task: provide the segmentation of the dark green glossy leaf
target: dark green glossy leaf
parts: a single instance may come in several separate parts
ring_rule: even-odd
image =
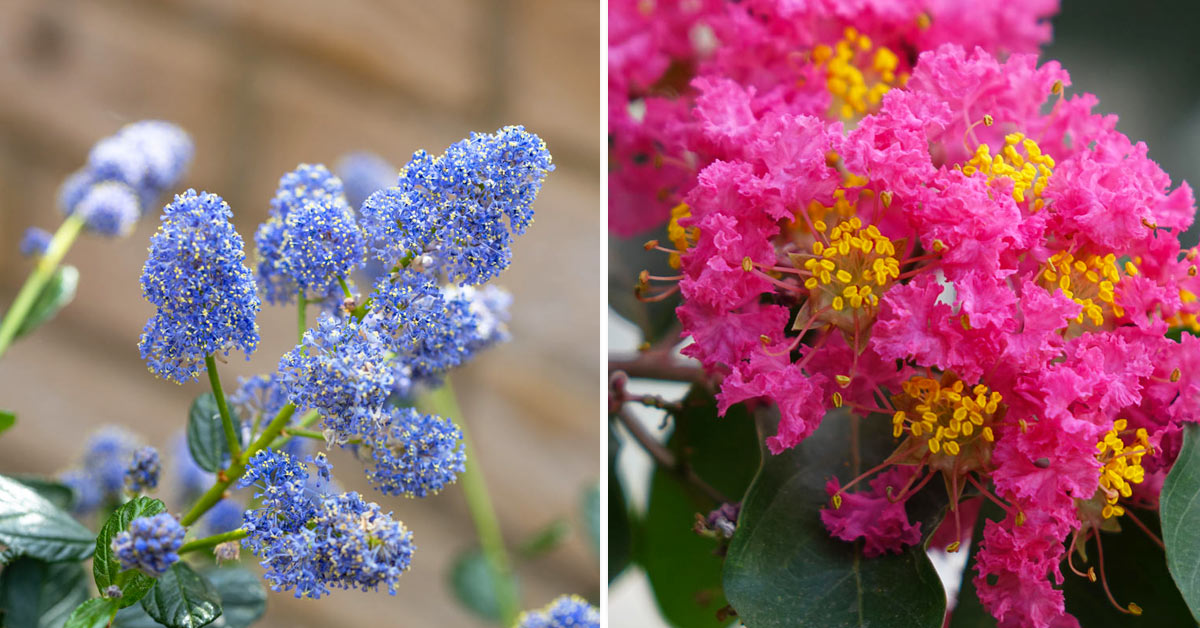
[[[1200,423],[1187,423],[1183,430],[1184,442],[1178,457],[1163,485],[1160,497],[1160,510],[1162,518],[1162,539],[1166,548],[1166,560],[1170,573],[1196,621],[1200,621]]]
[[[197,465],[206,471],[213,472],[225,468],[230,456],[218,407],[213,393],[207,392],[197,396],[190,407],[187,431],[187,440],[189,451]],[[240,424],[236,414],[231,407],[230,412],[235,426]],[[241,431],[237,430],[238,439],[241,444],[242,438]]]
[[[533,559],[551,551],[560,545],[571,534],[571,525],[564,519],[557,519],[544,527],[520,545],[517,549],[517,554],[523,559]],[[584,494],[583,503],[585,511],[589,508],[590,493],[598,493],[598,489],[589,489]],[[596,507],[598,511],[598,502]]]
[[[0,624],[6,628],[60,628],[75,608],[88,599],[89,593],[85,571],[81,562],[66,562],[50,563],[27,557],[23,557],[4,567],[0,574]]]
[[[632,526],[628,503],[617,470],[620,442],[614,431],[614,427],[610,423],[609,430],[608,502],[608,527],[607,531],[608,549],[608,578],[610,583],[626,569],[632,558]]]
[[[77,607],[66,620],[65,628],[103,628],[109,625],[115,615],[118,608],[114,600],[104,598],[88,599]]]
[[[79,277],[78,269],[69,265],[59,267],[47,282],[36,298],[25,319],[16,332],[15,337],[19,338],[31,332],[41,325],[53,318],[60,309],[70,303],[74,299]]]
[[[852,422],[842,413],[827,415],[819,429],[796,448],[775,456],[768,455],[745,499],[724,568],[724,588],[741,621],[754,628],[817,626],[824,628],[884,626],[891,628],[939,628],[943,622],[946,604],[944,589],[921,543],[902,554],[867,559],[861,555],[861,546],[832,538],[820,520],[819,511],[829,501],[824,487],[828,477],[837,474],[844,484],[855,475],[849,468]],[[866,469],[883,459],[894,446],[886,422],[862,422],[861,468]],[[931,532],[941,513],[932,499],[929,506],[909,502],[909,517],[923,522],[922,532]]]
[[[92,554],[94,546],[94,535],[64,511],[22,483],[4,476],[0,476],[0,544],[8,547],[11,554],[25,555],[51,562],[86,559]]]
[[[167,572],[158,577],[152,590],[141,600],[143,609],[156,621],[169,628],[200,628],[209,624],[222,615],[222,601],[215,587],[183,561],[174,563]]]
[[[1121,532],[1100,532],[1100,540],[1103,544],[1104,570],[1110,590],[1118,603],[1126,605],[1132,601],[1144,610],[1140,617],[1119,612],[1109,601],[1100,582],[1093,583],[1072,573],[1065,562],[1061,567],[1065,578],[1063,586],[1067,611],[1076,616],[1083,628],[1110,626],[1194,626],[1195,622],[1186,604],[1172,581],[1163,551],[1127,515],[1117,519]],[[1129,509],[1130,513],[1138,518],[1157,534],[1159,529],[1158,517],[1151,511]],[[1099,574],[1101,568],[1095,539],[1087,547],[1088,564]],[[1077,555],[1074,563],[1081,569],[1086,569]]]
[[[698,515],[705,516],[720,504],[691,483],[658,466],[652,476],[648,508],[635,544],[635,556],[645,570],[663,616],[674,625],[686,628],[728,626],[729,620],[718,619],[719,612],[728,605],[723,592],[721,575],[722,563],[717,543],[692,531]],[[683,408],[667,445],[680,459],[685,460],[698,477],[729,500],[737,501],[745,492],[759,464],[758,436],[752,419],[741,406],[733,407],[725,417],[717,417],[715,400],[700,388],[693,388],[683,402]]]
[[[165,511],[165,505],[159,500],[142,496],[125,503],[114,511],[103,525],[95,543],[95,555],[93,563],[93,574],[98,590],[102,592],[112,585],[119,586],[123,593],[118,602],[119,607],[123,608],[138,602],[154,585],[154,579],[136,570],[122,570],[111,546],[112,539],[120,533],[126,530],[134,519],[156,515]]]
[[[211,628],[246,628],[262,617],[266,610],[267,594],[262,578],[246,569],[238,567],[215,568],[202,574],[215,588],[220,597],[223,613],[211,624]]]
[[[12,474],[10,478],[19,482],[34,491],[59,508],[69,512],[74,506],[76,498],[74,490],[67,486],[50,478],[27,474]]]
[[[16,421],[16,416],[13,412],[5,410],[0,410],[0,433],[2,433],[13,427]]]
[[[491,622],[499,622],[501,618],[497,590],[503,583],[497,583],[482,551],[476,548],[460,553],[455,561],[450,574],[451,587],[458,601],[477,615]],[[516,589],[518,584],[514,576],[507,585]]]
[[[646,251],[643,244],[650,239],[657,239],[669,246],[664,228],[641,237],[630,239],[608,238],[609,259],[608,270],[608,283],[609,305],[624,318],[637,326],[642,332],[644,340],[653,344],[667,336],[678,324],[674,309],[679,305],[678,293],[662,301],[646,303],[637,299],[633,291],[640,272],[647,269],[651,275],[668,276],[678,274],[678,270],[672,269],[668,262],[668,254],[657,251]],[[671,283],[653,282],[656,291],[670,287]]]

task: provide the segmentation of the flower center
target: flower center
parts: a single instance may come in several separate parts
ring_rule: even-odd
[[[1018,203],[1025,203],[1027,199],[1031,200],[1029,207],[1034,212],[1041,210],[1044,206],[1042,195],[1050,179],[1055,163],[1051,157],[1042,153],[1040,148],[1034,140],[1028,139],[1021,133],[1012,133],[1007,135],[1001,153],[993,156],[987,144],[979,144],[974,155],[961,169],[968,177],[976,172],[983,172],[990,182],[999,177],[1010,179],[1013,184],[1012,198]]]
[[[904,394],[892,399],[898,409],[893,416],[893,435],[897,437],[908,431],[914,438],[924,439],[929,453],[936,455],[958,456],[964,449],[982,440],[989,444],[994,441],[992,425],[1002,411],[1002,395],[981,384],[975,386],[968,392],[964,382],[945,374],[941,382],[927,377],[913,377],[902,385]]]
[[[891,282],[900,277],[899,265],[894,244],[873,225],[864,228],[859,217],[852,217],[833,228],[828,234],[828,244],[819,239],[812,243],[812,256],[807,256],[803,263],[804,268],[812,274],[804,283],[809,292],[814,312],[819,312],[828,307],[837,312],[848,310],[861,310],[868,315],[873,315],[881,294]],[[819,234],[824,234],[828,227],[822,220],[814,221],[814,227]]]
[[[885,93],[895,86],[903,86],[908,77],[906,73],[897,73],[899,58],[885,46],[873,46],[870,38],[851,27],[847,27],[841,40],[832,47],[822,44],[813,49],[812,56],[818,67],[823,67],[826,75],[826,87],[833,97],[832,111],[847,120],[867,114],[869,109],[878,105]]]
[[[1056,253],[1047,261],[1045,269],[1039,274],[1039,283],[1052,293],[1057,287],[1067,297],[1079,304],[1082,308],[1079,314],[1072,320],[1081,326],[1086,320],[1096,327],[1101,327],[1107,319],[1124,316],[1124,309],[1115,302],[1114,287],[1121,279],[1114,253],[1103,256],[1091,254],[1076,258],[1072,253],[1061,251]],[[1133,262],[1126,262],[1124,268],[1127,274],[1135,275],[1139,272]]]
[[[669,254],[669,263],[672,268],[678,269],[681,265],[680,255],[695,243],[699,236],[699,229],[695,227],[684,228],[679,224],[680,220],[691,216],[690,207],[685,203],[681,203],[672,209],[671,216],[668,226],[668,237],[678,251]]]
[[[1145,472],[1140,463],[1143,456],[1153,451],[1148,441],[1147,431],[1143,428],[1136,429],[1133,445],[1126,445],[1120,434],[1127,429],[1127,420],[1121,419],[1114,422],[1113,426],[1096,445],[1097,451],[1096,458],[1101,464],[1099,481],[1100,485],[1097,496],[1103,498],[1105,503],[1101,515],[1106,519],[1123,515],[1126,509],[1117,502],[1121,498],[1129,498],[1132,494],[1132,484],[1139,484],[1143,482]]]

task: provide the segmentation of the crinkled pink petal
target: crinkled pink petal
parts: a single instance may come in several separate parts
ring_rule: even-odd
[[[842,493],[842,505],[838,508],[826,507],[820,511],[822,521],[832,536],[848,542],[864,539],[864,556],[874,557],[889,553],[900,553],[907,547],[921,541],[921,523],[910,523],[905,508],[905,502],[893,502],[889,497],[889,486],[893,494],[904,488],[915,471],[915,467],[897,466],[879,474],[870,481],[870,491]],[[826,486],[827,495],[833,496],[841,486],[835,476],[829,480]]]

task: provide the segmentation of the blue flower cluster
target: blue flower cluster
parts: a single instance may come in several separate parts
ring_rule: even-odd
[[[108,236],[123,236],[129,233],[140,216],[167,190],[181,180],[193,156],[193,145],[189,136],[178,126],[164,121],[148,120],[126,125],[114,135],[100,140],[91,150],[86,167],[68,177],[59,190],[59,206],[68,215],[78,213],[91,231]]]
[[[571,595],[563,595],[556,599],[543,609],[524,613],[519,617],[517,628],[599,628],[599,614],[598,609],[579,596]]]
[[[346,203],[342,182],[322,165],[301,164],[297,169],[283,176],[271,205],[268,220],[261,225],[255,235],[258,258],[256,271],[262,285],[264,298],[270,303],[285,304],[295,301],[299,291],[323,297],[331,291],[331,287],[363,264],[365,257],[364,236],[355,221],[353,209]]]
[[[399,578],[410,566],[414,548],[411,533],[388,513],[383,513],[377,504],[365,502],[357,493],[318,494],[308,490],[309,472],[305,464],[286,454],[267,449],[259,452],[252,458],[239,487],[256,486],[255,498],[260,500],[259,507],[244,513],[244,528],[249,532],[243,544],[258,557],[266,572],[265,576],[275,591],[295,590],[295,596],[318,598],[329,593],[331,588],[377,590],[381,585],[394,595]],[[321,479],[329,480],[329,463],[322,457],[313,460]]]
[[[412,379],[437,381],[442,373],[465,362],[470,356],[472,348],[481,344],[477,335],[478,323],[466,299],[448,299],[433,277],[408,267],[379,280],[372,294],[370,313],[364,320],[375,322],[395,360],[409,367]]]
[[[137,449],[132,456],[132,460],[125,472],[125,485],[131,493],[139,493],[157,487],[161,470],[161,466],[158,452],[154,447],[146,446]]]
[[[139,446],[138,439],[131,433],[119,427],[109,426],[96,431],[87,441],[80,466],[60,475],[60,481],[72,488],[76,496],[75,509],[77,514],[86,515],[107,504],[114,503],[120,499],[125,485],[127,471]]]
[[[372,194],[361,207],[362,223],[374,248],[373,253],[387,266],[405,265],[425,252],[433,255],[448,281],[464,284],[481,284],[498,274],[510,264],[512,235],[523,233],[532,221],[532,205],[546,174],[554,168],[543,140],[519,126],[508,126],[492,134],[475,134],[453,145],[437,158],[419,150],[401,171],[397,185]]]
[[[394,378],[388,363],[386,346],[382,343],[377,328],[369,318],[360,323],[352,318],[339,320],[327,314],[321,314],[316,327],[305,332],[302,343],[281,358],[278,370],[280,381],[287,390],[289,398],[299,409],[318,409],[324,418],[324,426],[335,433],[334,442],[343,443],[366,432],[380,415],[394,386]]]
[[[112,539],[111,546],[123,571],[135,568],[153,577],[163,574],[179,559],[178,551],[183,543],[185,531],[176,518],[168,513],[161,513],[153,516],[135,519],[131,522],[128,530],[122,532]]]
[[[25,232],[19,245],[19,251],[22,256],[26,257],[43,256],[48,249],[53,236],[48,232],[42,229],[35,227],[30,227]]]
[[[449,420],[439,416],[423,414],[411,408],[391,408],[378,428],[370,432],[368,444],[375,465],[367,470],[368,480],[384,494],[422,498],[438,492],[446,485],[452,483],[465,468],[465,454],[461,431]]]
[[[233,211],[218,195],[187,190],[165,208],[160,228],[151,240],[150,252],[141,277],[143,296],[158,309],[144,328],[139,345],[142,356],[156,375],[180,383],[197,378],[206,370],[204,363],[206,356],[238,349],[249,355],[260,341],[255,319],[260,307],[252,274],[246,266],[243,241],[229,221]]]

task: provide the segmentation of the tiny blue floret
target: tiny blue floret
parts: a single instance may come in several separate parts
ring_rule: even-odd
[[[134,452],[131,462],[125,473],[125,484],[129,491],[137,493],[157,487],[161,469],[158,451],[154,447],[146,446],[138,449]]]

